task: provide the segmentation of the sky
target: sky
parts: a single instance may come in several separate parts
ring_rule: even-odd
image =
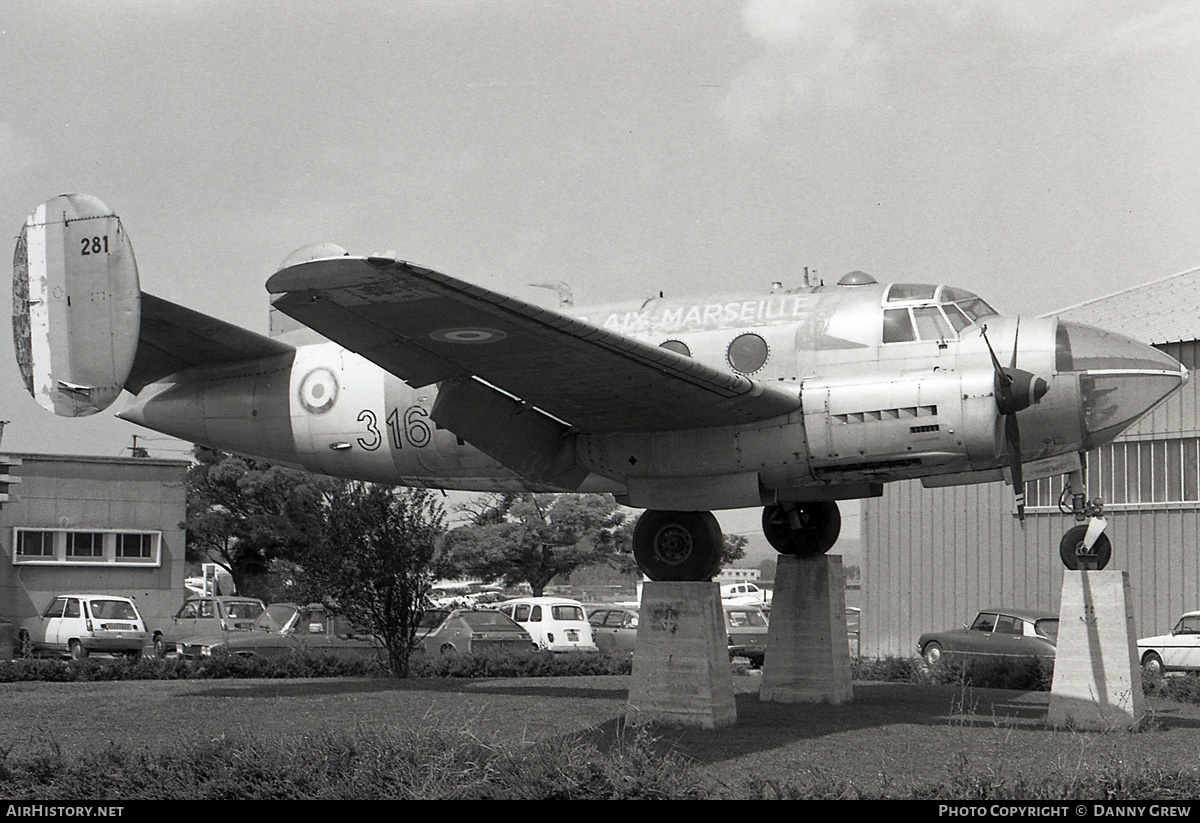
[[[266,279],[294,248],[328,240],[359,254],[383,251],[526,300],[542,293],[528,283],[568,281],[579,305],[667,293],[694,296],[767,290],[773,280],[799,285],[806,265],[828,282],[859,268],[885,281],[946,282],[979,292],[1004,313],[1041,313],[1200,265],[1200,3],[1169,0],[1122,3],[1091,0],[762,0],[674,3],[514,0],[211,2],[172,0],[0,0],[0,211],[13,243],[29,211],[56,194],[86,191],[119,213],[135,248],[144,290],[259,331],[267,331]],[[126,455],[134,433],[155,457],[186,457],[186,447],[102,414],[87,420],[56,420],[25,394],[12,357],[0,357],[0,415],[4,450]]]

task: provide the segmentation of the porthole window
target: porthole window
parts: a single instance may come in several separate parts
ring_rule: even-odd
[[[681,341],[672,339],[673,340],[668,340],[659,345],[660,347],[685,356],[691,356],[691,352],[688,346]]]
[[[727,352],[727,360],[730,366],[736,371],[743,374],[751,374],[761,369],[766,363],[769,351],[766,341],[757,334],[747,333],[738,336],[730,343]]]

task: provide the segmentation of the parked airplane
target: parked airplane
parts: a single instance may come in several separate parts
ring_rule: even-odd
[[[1068,474],[1073,510],[1081,523],[1065,535],[1060,551],[1066,565],[1103,567],[1111,550],[1097,506],[1085,496],[1081,454],[1110,441],[1188,379],[1180,363],[1148,346],[1099,329],[1055,319],[1003,317],[973,293],[945,285],[880,282],[860,271],[823,285],[703,300],[658,298],[581,310],[540,308],[384,254],[357,257],[334,245],[307,246],[289,256],[266,284],[275,308],[325,339],[301,345],[295,333],[266,337],[141,292],[132,248],[118,216],[93,196],[65,194],[38,207],[21,231],[14,263],[14,337],[26,388],[45,407],[64,416],[94,415],[128,389],[137,399],[117,416],[176,437],[333,475],[394,484],[480,491],[612,492],[621,503],[645,509],[635,528],[633,552],[644,573],[656,580],[708,580],[717,570],[723,537],[711,510],[762,505],[766,538],[782,554],[815,555],[831,549],[841,528],[837,500],[879,496],[885,482],[915,477],[934,487],[1007,479],[1015,487],[1017,515],[1024,517],[1024,479]]]

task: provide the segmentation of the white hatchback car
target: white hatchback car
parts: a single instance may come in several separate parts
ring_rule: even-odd
[[[571,599],[544,596],[514,599],[496,604],[495,608],[512,619],[528,632],[534,643],[541,649],[555,652],[578,651],[598,651],[583,605],[579,602]]]
[[[102,594],[63,594],[55,597],[41,615],[20,621],[16,638],[21,654],[34,654],[42,652],[66,653],[75,659],[83,659],[93,652],[124,655],[135,659],[140,657],[147,640],[146,626],[133,600],[125,597]]]
[[[1139,658],[1146,674],[1160,675],[1170,671],[1200,671],[1200,611],[1186,613],[1180,617],[1170,634],[1137,639]]]

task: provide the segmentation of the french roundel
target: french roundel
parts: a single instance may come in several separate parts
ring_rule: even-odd
[[[339,389],[337,379],[330,369],[323,367],[312,369],[303,379],[298,392],[300,402],[304,409],[313,414],[322,414],[330,410],[336,401]]]

